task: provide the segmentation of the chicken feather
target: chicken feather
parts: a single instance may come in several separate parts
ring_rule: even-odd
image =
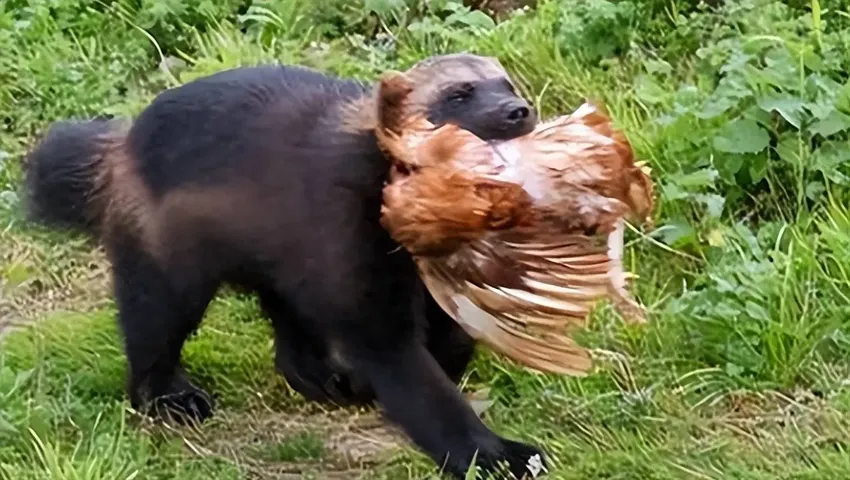
[[[626,290],[630,276],[622,267],[624,224],[627,217],[648,222],[653,203],[653,187],[646,164],[635,163],[628,142],[599,108],[587,102],[571,114],[541,123],[531,134],[508,141],[488,142],[451,124],[436,128],[408,98],[412,80],[400,72],[384,76],[378,86],[378,142],[393,167],[384,194],[381,222],[390,234],[413,255],[423,281],[439,305],[473,337],[514,360],[536,370],[583,376],[593,365],[588,351],[567,336],[570,327],[582,327],[597,301],[608,297],[627,321],[645,322],[645,311]]]

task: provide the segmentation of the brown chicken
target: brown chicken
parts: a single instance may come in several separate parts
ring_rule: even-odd
[[[624,220],[648,221],[653,204],[653,188],[646,165],[634,162],[630,146],[622,134],[614,130],[607,116],[587,102],[572,114],[539,124],[531,134],[510,141],[486,142],[471,133],[451,125],[434,128],[410,98],[411,79],[402,73],[386,74],[378,86],[378,141],[392,165],[390,179],[385,188],[381,222],[391,235],[413,255],[425,284],[441,307],[478,340],[518,362],[537,370],[583,376],[593,365],[588,351],[567,337],[569,326],[583,325],[597,301],[608,297],[628,321],[645,322],[644,309],[634,301],[625,287],[630,276],[622,267]]]

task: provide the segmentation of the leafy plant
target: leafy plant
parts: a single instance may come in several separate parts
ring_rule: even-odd
[[[822,250],[818,238],[758,239],[743,225],[739,225],[727,237],[726,251],[732,254],[716,258],[707,270],[706,275],[683,294],[669,303],[667,313],[678,320],[682,340],[691,346],[689,351],[702,362],[722,367],[729,376],[748,382],[768,382],[774,387],[787,387],[805,379],[813,363],[824,359],[819,356],[835,346],[830,339],[831,332],[844,330],[850,327],[846,322],[847,307],[822,296],[825,278],[818,273],[818,256],[827,254],[830,250]],[[771,239],[777,243],[769,246]]]
[[[750,1],[728,4],[710,17],[734,19],[734,24],[711,30],[712,35],[696,53],[693,78],[677,79],[668,68],[651,68],[648,61],[636,92],[643,102],[656,106],[660,111],[656,121],[669,143],[660,147],[667,150],[664,156],[674,162],[673,171],[678,171],[662,191],[665,199],[676,202],[684,200],[709,209],[690,221],[713,221],[720,205],[726,213],[745,213],[751,220],[793,216],[803,208],[821,201],[825,191],[836,186],[846,188],[850,157],[847,132],[850,128],[848,94],[850,87],[844,72],[844,57],[835,34],[821,35],[820,45],[808,33],[813,29],[806,15],[799,16],[786,6],[775,2]],[[714,188],[722,192],[722,199],[701,189],[688,195],[684,190],[695,187]],[[681,84],[674,94],[666,87],[677,82]],[[686,179],[687,189],[678,186],[682,178]],[[712,172],[711,182],[707,181],[706,172]],[[695,186],[693,179],[704,179]]]

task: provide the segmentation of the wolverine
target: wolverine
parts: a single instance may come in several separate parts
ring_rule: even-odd
[[[453,475],[462,477],[474,459],[488,471],[504,460],[518,479],[527,472],[528,460],[542,455],[538,448],[499,437],[484,425],[455,387],[473,354],[474,342],[434,301],[419,278],[412,258],[380,225],[382,190],[390,168],[375,139],[376,113],[374,88],[368,83],[335,77],[302,66],[266,65],[226,70],[162,92],[132,121],[101,119],[54,122],[25,160],[25,198],[31,218],[43,224],[85,232],[103,244],[112,269],[117,315],[128,365],[128,394],[132,407],[149,414],[203,420],[213,413],[211,396],[191,381],[181,364],[182,344],[198,327],[209,303],[223,284],[254,291],[275,332],[275,365],[291,386],[309,399],[346,405],[376,402],[416,445]],[[497,59],[463,53],[430,57],[406,71],[416,82],[411,97],[435,125],[454,123],[486,140],[509,139],[531,132],[538,119],[533,107],[520,95]]]

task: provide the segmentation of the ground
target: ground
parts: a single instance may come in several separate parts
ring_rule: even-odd
[[[586,97],[602,101],[641,157],[652,166],[659,193],[655,231],[629,232],[628,258],[639,297],[651,310],[648,326],[626,326],[603,304],[577,339],[598,353],[598,369],[583,379],[528,373],[482,347],[462,386],[491,427],[504,435],[541,444],[552,454],[552,479],[842,479],[850,469],[850,176],[850,57],[850,18],[841,2],[744,0],[734,2],[551,0],[498,23],[453,1],[335,0],[321,5],[301,0],[231,1],[115,1],[53,0],[0,4],[0,221],[0,479],[437,478],[437,469],[371,411],[328,409],[304,402],[273,372],[271,334],[252,297],[223,292],[214,302],[198,335],[185,347],[185,366],[218,397],[219,414],[202,428],[177,430],[151,424],[130,411],[123,392],[125,365],[116,331],[107,265],[98,246],[78,236],[39,228],[22,218],[18,193],[21,155],[53,119],[109,114],[134,115],[160,90],[228,67],[276,60],[303,64],[367,80],[435,53],[467,50],[499,57],[544,117],[572,110]]]

